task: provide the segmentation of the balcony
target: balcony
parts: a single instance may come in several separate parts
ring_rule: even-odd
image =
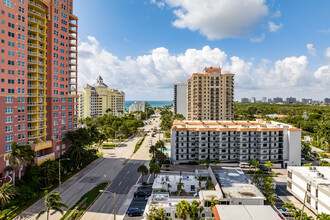
[[[44,135],[46,134],[37,134],[33,135],[28,135],[28,139],[29,141],[33,141],[35,139],[41,138],[46,136]]]
[[[29,5],[32,6],[30,5],[40,8],[42,10],[44,10],[44,7],[37,3],[32,1],[29,1]]]
[[[33,81],[31,80],[40,81],[44,81],[44,79],[42,78],[34,77],[28,76],[28,80],[29,80]]]
[[[35,89],[44,89],[44,87],[43,86],[35,85],[28,85],[28,88]]]
[[[46,112],[43,110],[28,110],[28,114],[42,114]]]
[[[76,52],[76,47],[69,47],[69,51],[72,52]]]
[[[33,14],[34,15],[39,17],[40,18],[45,19],[44,15],[37,11],[33,10],[29,8],[28,11],[28,12]]]
[[[55,160],[55,154],[54,152],[52,153],[38,157],[37,158],[37,164],[39,165],[48,160]]]
[[[69,27],[69,31],[74,33],[78,32],[77,31],[76,27]]]
[[[31,123],[44,121],[44,119],[42,118],[29,118],[28,121],[29,122]],[[30,136],[29,137],[30,139]]]
[[[28,127],[28,131],[31,131],[42,130],[46,127],[44,126],[30,126],[32,127]]]
[[[36,93],[28,93],[28,96],[33,97],[43,97],[46,95],[39,93],[40,94]]]

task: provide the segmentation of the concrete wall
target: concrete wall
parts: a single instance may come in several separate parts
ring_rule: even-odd
[[[288,131],[289,156],[288,165],[289,166],[301,166],[301,131]]]

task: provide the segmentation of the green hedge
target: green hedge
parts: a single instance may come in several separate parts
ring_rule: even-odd
[[[133,153],[136,153],[142,144],[144,140],[147,135],[146,133],[137,143],[136,145]]]

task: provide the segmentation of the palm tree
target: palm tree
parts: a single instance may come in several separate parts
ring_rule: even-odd
[[[4,183],[1,188],[0,191],[0,198],[1,208],[3,209],[5,205],[7,202],[15,197],[16,194],[17,196],[17,190],[14,185],[8,183]]]
[[[179,195],[183,192],[184,192],[183,188],[184,186],[184,182],[183,184],[181,177],[179,181],[177,184],[177,190]]]
[[[203,178],[200,174],[197,179],[199,181],[198,185],[199,183],[199,192],[202,188],[202,184]]]
[[[206,188],[209,190],[214,189],[214,185],[211,179],[207,179],[206,184]]]
[[[329,220],[330,219],[330,215],[322,212],[322,213],[317,215],[317,220]]]
[[[212,196],[211,200],[209,200],[210,206],[209,207],[212,211],[212,209],[214,206],[219,204],[220,203],[219,200],[216,200],[215,197]]]
[[[19,152],[18,146],[16,142],[15,141],[12,145],[12,151],[10,153],[6,153],[4,156],[4,160],[6,161],[8,160],[10,165],[13,169],[13,184],[15,187],[15,179],[16,169],[17,167],[21,167],[22,162],[22,158]]]
[[[185,220],[188,218],[190,211],[190,207],[191,209],[189,202],[185,201],[186,200],[181,200],[176,206],[176,213],[178,217],[184,220]]]
[[[142,177],[142,184],[144,182],[143,179],[143,178],[146,174],[147,176],[149,172],[147,167],[143,164],[139,166],[137,170],[137,172],[141,173]]]
[[[290,212],[293,213],[294,210],[295,212],[296,208],[293,204],[294,203],[287,202],[283,204],[285,205],[282,206],[282,209],[286,209]]]
[[[158,150],[156,146],[155,145],[151,145],[149,148],[149,153],[152,154],[152,158],[156,157],[155,156],[156,151]]]
[[[272,161],[267,161],[265,167],[266,165],[267,169],[268,167],[270,172],[273,170],[271,169],[275,167],[274,163],[270,162]]]
[[[260,166],[260,164],[258,160],[254,158],[253,160],[249,161],[248,160],[248,165],[254,167],[255,169],[255,174]]]
[[[63,216],[64,210],[63,212],[62,207],[68,208],[68,206],[60,201],[62,201],[62,199],[59,193],[58,192],[54,192],[50,194],[48,194],[48,191],[45,191],[46,196],[45,197],[45,201],[46,209],[40,211],[37,216],[36,219],[39,219],[42,214],[47,213],[47,220],[49,220],[49,214],[51,209],[60,212]]]
[[[23,146],[19,146],[19,150],[18,153],[21,158],[21,159],[24,164],[33,163],[34,163],[35,158],[36,156],[36,152],[33,150],[32,150],[31,146],[27,145],[21,145]],[[19,167],[19,180],[21,180],[21,170]]]
[[[169,219],[166,217],[166,213],[165,209],[161,208],[156,208],[153,206],[146,215],[147,220],[164,220]]]
[[[202,206],[200,206],[199,202],[195,200],[191,203],[190,210],[190,218],[193,220],[197,220],[199,219],[199,215],[201,214],[204,209],[204,207]]]
[[[158,164],[150,162],[149,164],[149,168],[150,174],[153,173],[153,176],[155,180],[155,175],[159,174],[161,170],[160,166]]]

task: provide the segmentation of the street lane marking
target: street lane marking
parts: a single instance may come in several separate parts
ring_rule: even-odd
[[[121,182],[117,185],[121,185],[123,183]]]
[[[104,204],[101,209],[101,211],[104,209],[105,205],[106,204]]]
[[[107,192],[107,189],[111,186],[113,182],[111,182],[103,191],[96,200],[93,204],[89,209],[85,211],[85,214],[79,219],[83,219],[87,213],[91,210],[102,196],[103,195],[106,190]]]
[[[148,183],[151,177],[151,176],[150,174],[148,180],[147,178],[147,183]]]
[[[83,188],[84,186],[83,184],[80,188],[79,186],[79,189]]]
[[[137,185],[139,181],[142,176],[141,174],[136,183]]]
[[[127,173],[128,175],[130,171],[128,171]]]

